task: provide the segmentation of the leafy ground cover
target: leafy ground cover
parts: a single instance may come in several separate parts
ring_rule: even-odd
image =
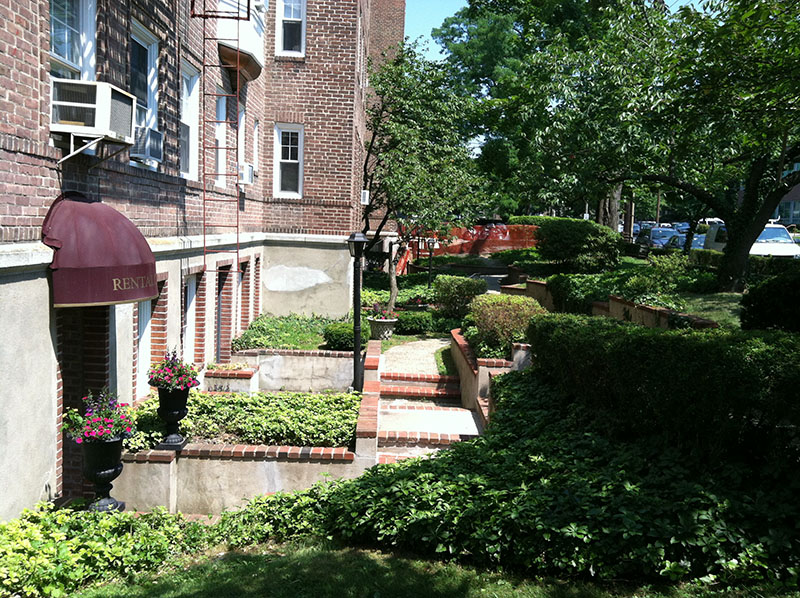
[[[193,442],[339,447],[349,445],[354,437],[360,403],[360,395],[349,393],[271,393],[214,395],[192,392],[188,404],[189,413],[180,423],[180,433]],[[157,415],[158,399],[152,398],[139,405],[132,414],[138,430],[135,435],[126,441],[126,447],[133,451],[153,448],[164,436],[165,426]]]
[[[316,350],[324,345],[323,331],[325,326],[339,320],[317,316],[308,316],[295,314],[284,316],[273,316],[269,314],[263,314],[254,320],[243,334],[232,342],[232,350],[240,350],[265,347],[280,349]]]
[[[715,321],[722,327],[736,329],[740,327],[741,299],[742,293],[715,293],[705,294],[687,293],[683,295],[685,303],[685,312]]]
[[[459,376],[458,370],[453,359],[450,346],[446,346],[436,351],[434,355],[437,365],[439,375]]]

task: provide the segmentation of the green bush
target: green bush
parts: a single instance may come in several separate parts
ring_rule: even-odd
[[[671,447],[701,452],[706,458],[737,455],[763,462],[773,457],[783,461],[796,458],[797,448],[792,438],[794,426],[800,423],[800,405],[797,401],[796,380],[800,379],[800,337],[779,333],[753,333],[731,330],[681,330],[667,331],[620,323],[616,320],[559,314],[532,317],[527,338],[532,347],[534,369],[541,378],[555,385],[564,395],[586,407],[586,413],[611,436],[618,438],[659,436]]]
[[[512,225],[530,225],[541,226],[542,223],[553,217],[533,215],[516,215],[509,218],[507,224]]]
[[[323,337],[328,350],[337,351],[352,351],[354,340],[354,324],[351,322],[334,322],[325,326],[323,330]],[[361,340],[362,348],[370,340],[370,329],[368,323],[362,319],[361,334]]]
[[[708,268],[719,268],[723,254],[719,251],[707,249],[695,249],[690,251],[689,258],[691,264]]]
[[[160,507],[149,513],[96,513],[84,511],[54,510],[52,505],[42,503],[34,510],[25,510],[18,519],[0,523],[0,595],[59,598],[73,595],[76,590],[88,583],[116,579],[131,579],[142,571],[158,569],[171,562],[183,553],[199,553],[209,546],[208,532],[200,522],[189,523],[179,514],[173,516]]]
[[[464,335],[477,357],[508,359],[511,354],[511,345],[516,342],[524,342],[529,319],[536,313],[541,313],[545,311],[533,298],[522,296],[484,294],[477,297],[471,302],[468,318],[471,325],[465,327]]]
[[[389,274],[384,272],[364,272],[363,287],[373,290],[382,290],[386,291],[390,290]],[[398,288],[400,290],[416,286],[427,285],[428,276],[427,272],[399,275],[396,277]]]
[[[620,235],[608,228],[588,220],[565,218],[541,218],[535,233],[538,251],[543,259],[563,264],[578,272],[593,272],[611,269],[618,265],[622,241]]]
[[[354,437],[361,396],[351,393],[294,393],[290,392],[258,393],[209,394],[193,392],[187,404],[188,414],[180,423],[180,433],[194,442],[225,442],[239,444],[253,444],[336,447],[349,445]],[[137,433],[125,441],[126,449],[133,451],[151,449],[163,439],[166,427],[157,415],[158,399],[152,398],[137,406],[132,415],[137,426]]]
[[[440,275],[435,280],[433,286],[435,302],[441,315],[450,318],[463,318],[468,311],[469,304],[475,296],[485,293],[488,287],[486,281],[479,278],[475,279],[448,275]]]
[[[492,258],[507,265],[515,264],[518,262],[533,262],[541,260],[538,250],[534,247],[529,247],[531,248],[512,249],[500,251],[492,254]]]
[[[432,329],[434,332],[445,333],[450,333],[453,329],[462,328],[462,318],[446,316],[438,310],[434,310],[432,313]]]
[[[800,272],[791,272],[767,278],[762,282],[750,288],[742,297],[741,324],[743,329],[765,329],[772,328],[795,332],[800,332],[800,279]]]
[[[433,328],[433,313],[426,311],[397,311],[398,320],[395,326],[395,332],[399,334],[406,335],[422,334],[430,332]]]
[[[621,294],[624,283],[636,274],[637,269],[633,269],[597,274],[558,274],[547,278],[547,285],[553,299],[555,310],[573,313],[591,313],[592,303],[596,301],[607,301],[610,294]]]

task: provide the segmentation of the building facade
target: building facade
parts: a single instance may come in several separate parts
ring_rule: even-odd
[[[146,370],[170,349],[199,364],[230,359],[232,339],[260,312],[345,315],[350,307],[352,267],[344,239],[360,225],[361,166],[365,134],[364,105],[367,95],[366,61],[403,39],[404,0],[127,0],[19,0],[0,14],[0,449],[0,481],[7,490],[0,502],[0,520],[14,516],[37,501],[81,495],[80,453],[59,431],[63,409],[78,405],[87,391],[109,386],[127,403],[149,394]],[[137,299],[62,300],[61,271],[52,269],[54,255],[72,256],[76,279],[127,259],[130,244],[117,221],[131,223],[145,239],[156,261],[153,276],[117,275],[112,292],[143,290]],[[50,211],[53,226],[71,230],[69,239],[42,240],[45,219]],[[102,222],[95,217],[98,201],[120,214]],[[73,285],[68,292],[86,296],[88,284]],[[131,118],[130,136],[119,132]],[[65,193],[60,211],[53,203]]]

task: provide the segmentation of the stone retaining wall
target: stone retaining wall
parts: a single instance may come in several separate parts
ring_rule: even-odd
[[[285,390],[303,392],[316,392],[324,390],[346,390],[353,385],[353,351],[326,351],[322,350],[310,351],[271,349],[251,349],[235,352],[231,358],[235,361],[244,361],[258,370],[258,390],[267,391]]]

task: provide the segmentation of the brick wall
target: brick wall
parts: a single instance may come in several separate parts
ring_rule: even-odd
[[[373,0],[370,31],[370,41],[369,56],[376,61],[380,60],[382,53],[388,50],[404,39],[405,0]]]

